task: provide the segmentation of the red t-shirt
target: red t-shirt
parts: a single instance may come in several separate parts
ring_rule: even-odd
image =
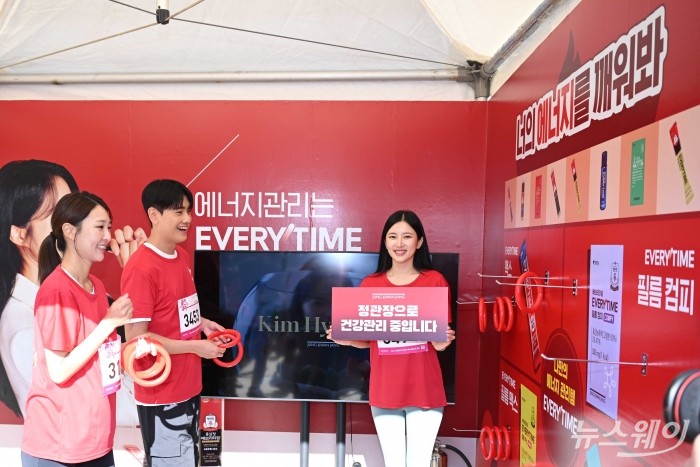
[[[178,246],[174,256],[168,256],[159,251],[155,251],[150,244],[144,244],[134,253],[125,266],[121,278],[121,288],[122,294],[128,293],[133,305],[133,318],[149,318],[148,331],[171,339],[194,340],[201,339],[199,307],[188,255],[185,250]],[[171,355],[172,366],[170,374],[162,384],[152,387],[142,387],[135,383],[135,398],[138,403],[151,405],[155,404],[162,405],[183,402],[200,393],[202,388],[201,365],[201,358],[193,353]],[[195,313],[197,325],[189,325]]]
[[[436,351],[430,343],[426,352],[402,354],[380,355],[377,342],[373,340],[370,344],[370,360],[369,405],[381,408],[391,409],[407,407],[433,408],[447,405],[442,375]],[[448,283],[440,273],[434,270],[425,270],[411,283],[400,287],[448,287]],[[386,273],[369,275],[361,282],[360,287],[396,287],[387,278]]]
[[[115,393],[103,397],[99,357],[97,352],[72,378],[60,385],[53,383],[49,377],[44,349],[65,352],[71,351],[91,333],[105,316],[108,308],[107,296],[102,282],[93,276],[89,276],[94,286],[94,293],[89,293],[81,287],[59,266],[47,278],[40,287],[36,298],[34,327],[35,355],[32,382],[27,401],[21,450],[33,456],[65,463],[81,463],[101,457],[112,450],[116,423],[115,412],[116,402]],[[120,339],[115,331],[107,341]]]

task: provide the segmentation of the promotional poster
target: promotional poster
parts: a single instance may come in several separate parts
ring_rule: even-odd
[[[498,424],[523,426],[524,414],[518,417],[506,395],[519,385],[528,385],[538,402],[537,453],[528,455],[529,445],[520,447],[520,466],[535,461],[560,465],[633,465],[682,464],[690,458],[690,444],[682,423],[665,418],[664,396],[678,374],[700,367],[700,355],[694,343],[700,326],[696,311],[698,274],[694,233],[700,226],[694,186],[700,182],[700,158],[688,156],[700,150],[697,131],[700,97],[683,64],[692,53],[689,44],[699,38],[687,18],[697,14],[697,8],[683,2],[582,2],[493,97],[490,118],[510,129],[511,139],[489,132],[487,178],[502,179],[487,185],[486,211],[499,213],[498,221],[487,217],[484,273],[513,279],[484,279],[484,288],[499,296],[517,294],[512,284],[528,269],[541,279],[543,300],[534,313],[543,362],[539,369],[531,364],[532,321],[524,311],[516,311],[514,330],[487,341],[499,346],[502,377],[479,381],[484,395],[484,409],[498,406]],[[527,257],[527,268],[522,268],[522,256]]]
[[[354,285],[376,269],[376,257],[359,257],[377,253],[384,221],[399,208],[416,211],[424,226],[431,253],[453,255],[440,268],[451,281],[454,312],[459,295],[478,291],[477,278],[468,272],[478,270],[480,246],[483,182],[464,184],[468,174],[483,171],[485,123],[478,115],[476,103],[386,102],[50,101],[1,101],[0,122],[3,130],[0,163],[33,158],[52,161],[67,167],[81,189],[99,194],[112,209],[112,231],[127,225],[149,231],[148,220],[141,205],[141,189],[153,179],[173,178],[188,186],[193,194],[193,220],[183,247],[189,251],[202,313],[226,326],[239,326],[243,332],[252,317],[258,337],[265,335],[275,339],[250,341],[239,370],[204,367],[206,395],[239,399],[226,401],[227,430],[298,431],[299,399],[334,400],[297,383],[315,381],[316,371],[303,371],[303,360],[286,351],[288,345],[317,353],[328,347],[306,347],[306,342],[327,341],[323,326],[329,326],[331,285]],[[476,400],[476,389],[469,376],[478,363],[468,358],[466,373],[455,373],[457,353],[477,352],[478,340],[468,338],[444,352],[445,378],[452,400]],[[330,254],[358,257],[357,278],[335,283],[315,280]],[[294,334],[303,339],[304,347],[280,338],[292,334],[274,333],[275,313],[267,317],[265,309],[276,302],[279,323],[305,320],[290,317],[294,309],[310,311],[309,334]],[[109,256],[92,269],[113,296],[118,296],[121,267]],[[354,400],[363,400],[367,375],[361,364],[345,380]],[[444,428],[477,416],[474,404],[460,404],[460,409],[449,408],[444,417]],[[322,414],[312,429],[333,433],[335,405],[321,403],[314,413]],[[295,309],[292,298],[302,294],[288,293],[315,283],[321,290]],[[364,430],[373,430],[368,406],[364,403],[354,411]],[[23,423],[20,417],[1,404],[0,422]],[[476,332],[476,321],[456,320],[466,337]],[[279,407],[270,405],[269,398],[291,399]],[[461,160],[467,151],[475,156],[468,161]],[[281,354],[284,371],[276,372]],[[232,254],[215,260],[210,254]],[[297,371],[285,361],[300,363]]]

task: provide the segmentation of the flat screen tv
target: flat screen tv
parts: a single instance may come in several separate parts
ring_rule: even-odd
[[[236,367],[223,368],[208,360],[203,361],[203,396],[227,398],[359,402],[368,400],[369,350],[336,345],[325,338],[326,331],[331,322],[331,287],[358,286],[363,278],[376,270],[378,254],[362,252],[291,252],[195,251],[194,276],[203,316],[240,332],[245,354]],[[456,305],[459,257],[457,253],[433,253],[433,266],[444,275],[450,285],[452,328],[456,327]],[[446,351],[439,354],[448,402],[454,404],[455,345],[451,345]],[[222,360],[234,358],[235,347]]]

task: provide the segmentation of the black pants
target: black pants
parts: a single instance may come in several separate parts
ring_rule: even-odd
[[[146,465],[150,467],[197,467],[199,460],[198,446],[199,442],[199,430],[200,396],[198,395],[188,400],[175,404],[150,406],[138,405],[137,408],[144,448]]]
[[[64,463],[32,456],[22,451],[21,454],[22,467],[114,467],[115,463],[113,453],[112,451],[100,458],[89,461],[78,463]]]

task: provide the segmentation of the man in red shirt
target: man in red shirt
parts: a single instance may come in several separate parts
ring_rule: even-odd
[[[147,333],[149,337],[160,342],[171,356],[172,366],[170,374],[162,384],[146,388],[135,383],[135,395],[146,457],[149,466],[197,466],[199,457],[198,448],[198,433],[200,394],[202,387],[201,358],[211,359],[221,357],[224,351],[216,342],[201,338],[202,331],[205,335],[224,329],[221,325],[202,317],[192,274],[189,255],[179,244],[185,241],[192,219],[191,213],[193,197],[189,189],[179,182],[172,180],[155,180],[147,185],[142,194],[142,203],[151,224],[151,233],[147,240],[133,255],[122,273],[121,282],[122,293],[128,293],[134,305],[133,321],[125,326],[127,341]]]

